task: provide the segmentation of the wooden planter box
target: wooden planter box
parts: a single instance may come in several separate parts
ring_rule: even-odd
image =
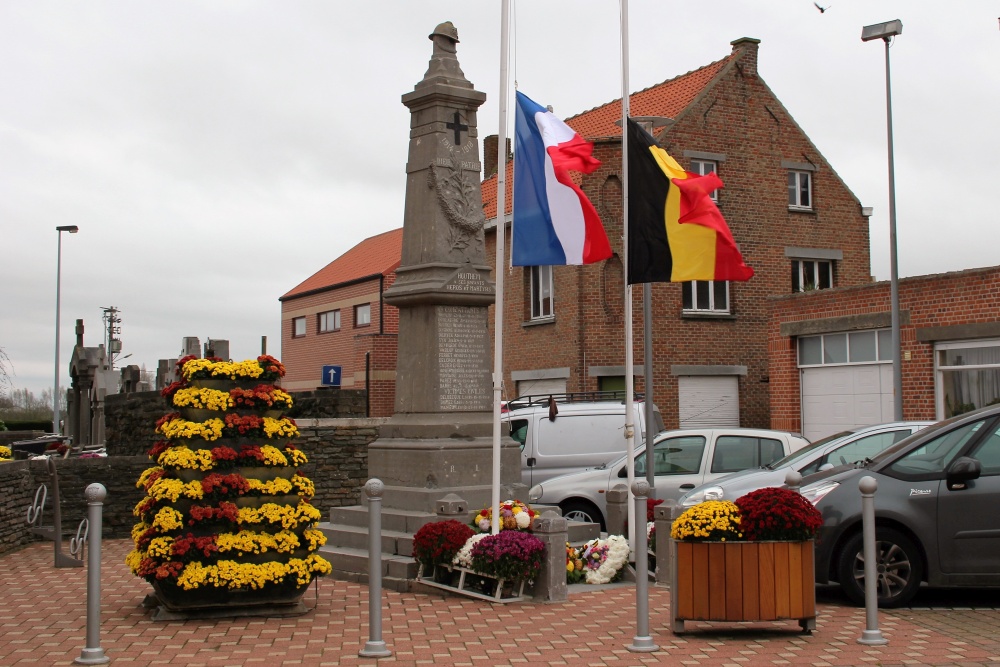
[[[815,629],[815,591],[813,541],[799,542],[682,542],[671,540],[671,592],[672,632],[684,632],[684,622],[688,620],[719,621],[770,621],[786,619],[798,620],[802,629],[808,632]]]

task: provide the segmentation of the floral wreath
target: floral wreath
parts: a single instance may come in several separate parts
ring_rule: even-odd
[[[526,504],[518,500],[507,500],[500,504],[499,512],[501,530],[523,530],[530,531],[532,520],[539,515]],[[478,513],[472,521],[472,527],[484,533],[492,530],[492,506],[487,506]]]

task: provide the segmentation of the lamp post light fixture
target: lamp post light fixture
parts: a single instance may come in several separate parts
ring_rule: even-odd
[[[885,45],[885,66],[888,150],[889,200],[890,248],[891,330],[894,421],[903,421],[901,350],[897,250],[894,164],[891,99],[889,47],[893,37],[902,33],[902,23],[899,19],[863,27],[861,39],[865,42],[881,38]]]
[[[55,367],[53,397],[53,431],[57,434],[61,434],[60,423],[60,410],[59,406],[60,394],[59,384],[60,374],[60,296],[61,274],[61,236],[63,231],[73,234],[79,232],[79,227],[75,225],[56,226],[58,235],[57,252],[57,278],[56,301],[55,346]]]

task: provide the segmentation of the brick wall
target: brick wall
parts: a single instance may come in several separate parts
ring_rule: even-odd
[[[989,323],[1000,321],[1000,266],[899,279],[900,326],[902,361],[903,418],[907,420],[935,420],[933,343],[917,341],[917,331],[922,328]],[[800,387],[795,338],[780,335],[783,323],[891,312],[890,282],[885,281],[862,286],[835,289],[771,298],[768,346],[770,367],[771,424],[773,428],[801,431]]]
[[[732,317],[708,319],[683,315],[681,284],[652,284],[653,350],[653,396],[668,428],[679,426],[677,377],[671,373],[671,365],[746,365],[748,374],[739,378],[741,426],[764,427],[771,425],[768,356],[768,296],[791,292],[790,259],[784,255],[786,246],[842,250],[844,259],[835,265],[835,285],[856,285],[870,282],[868,223],[858,201],[760,77],[756,75],[756,46],[744,43],[738,62],[681,113],[663,136],[661,145],[685,167],[691,167],[684,150],[724,154],[727,160],[719,163],[719,175],[727,186],[720,192],[719,205],[747,262],[756,272],[748,283],[731,283],[730,302]],[[590,366],[625,366],[620,267],[622,252],[622,186],[620,138],[595,141],[595,155],[603,164],[581,185],[600,213],[616,256],[612,261],[584,267],[553,267],[555,322],[525,327],[529,317],[528,269],[515,267],[505,274],[505,386],[509,396],[516,392],[509,371],[569,366],[568,391],[597,389],[597,378],[587,376]],[[783,160],[813,164],[814,210],[806,213],[789,211],[787,203],[787,169],[781,167]],[[633,287],[633,351],[637,372],[641,375],[643,316],[641,285]],[[495,232],[487,235],[488,262],[494,264]]]
[[[355,351],[358,337],[376,334],[395,334],[398,330],[398,309],[382,302],[379,279],[370,280],[284,301],[282,307],[281,359],[287,371],[281,386],[289,392],[314,389],[321,386],[321,370],[324,365],[342,365],[342,388],[355,388],[361,386],[364,368],[357,365]],[[318,314],[337,309],[341,311],[341,328],[337,331],[318,333]],[[354,326],[354,305],[370,303],[371,325],[358,327]],[[292,337],[292,320],[297,317],[306,317],[306,336],[297,338]],[[396,279],[394,273],[385,278],[382,289],[388,289]]]

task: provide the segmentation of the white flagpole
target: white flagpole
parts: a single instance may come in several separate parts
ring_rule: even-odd
[[[622,121],[622,153],[623,199],[622,217],[623,223],[623,263],[625,292],[624,297],[626,411],[625,428],[627,467],[627,483],[629,488],[628,517],[629,533],[628,537],[630,548],[637,558],[647,556],[635,552],[638,526],[632,489],[635,478],[634,463],[635,443],[633,398],[634,394],[633,355],[632,288],[628,281],[629,259],[628,212],[629,208],[628,187],[628,119],[630,114],[629,101],[628,20],[628,0],[621,0]]]
[[[510,0],[501,0],[501,48],[498,147],[495,275],[496,298],[495,303],[493,397],[493,449],[491,534],[499,534],[501,447],[501,413],[503,366],[504,261],[505,253],[506,165],[507,120],[509,92],[508,65]]]

